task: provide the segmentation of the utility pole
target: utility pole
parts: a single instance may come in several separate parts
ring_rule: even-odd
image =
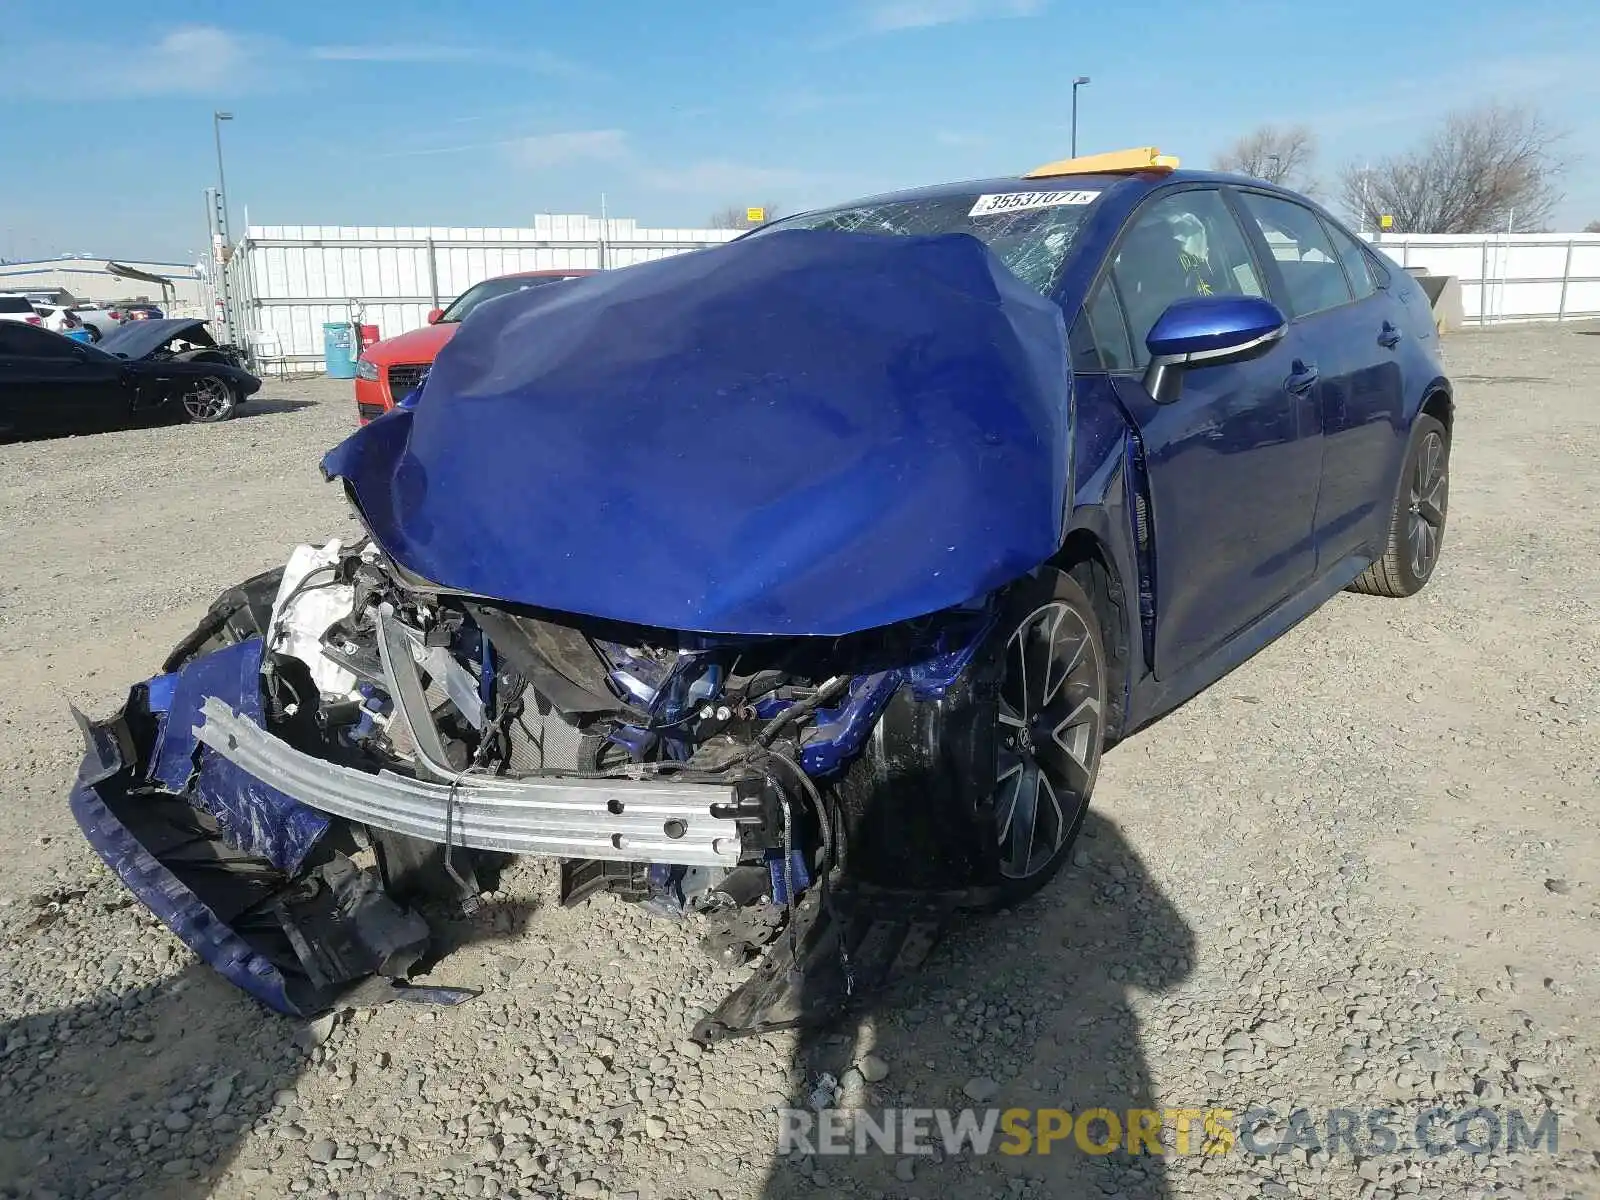
[[[225,238],[228,234],[227,207],[229,196],[226,186],[223,155],[220,131],[220,126],[223,121],[231,121],[234,115],[229,112],[214,111],[214,132],[219,181],[218,188],[221,199],[221,209],[223,217],[223,231]]]
[[[223,305],[223,323],[225,339],[230,344],[235,342],[234,317],[227,281],[227,262],[231,240],[227,217],[228,194],[226,187],[220,128],[221,122],[233,120],[232,112],[213,111],[214,134],[218,168],[218,187],[216,197],[216,236],[213,241],[216,270],[217,294]]]
[[[1078,89],[1082,86],[1088,85],[1091,81],[1088,76],[1077,76],[1072,83],[1070,157],[1077,157]]]
[[[227,238],[225,230],[224,198],[217,189],[207,187],[206,192],[212,263],[212,278],[214,294],[217,302],[221,307],[221,322],[224,342],[235,343],[233,315],[230,299],[227,272]]]

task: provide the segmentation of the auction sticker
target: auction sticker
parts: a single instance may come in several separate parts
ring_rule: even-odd
[[[980,195],[969,213],[969,217],[974,217],[1068,205],[1086,205],[1092,203],[1101,193],[1097,190],[1079,190],[1077,191],[1019,192]]]

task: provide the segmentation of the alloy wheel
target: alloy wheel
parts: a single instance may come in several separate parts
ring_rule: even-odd
[[[996,797],[996,816],[1002,876],[1025,880],[1047,869],[1075,827],[1094,784],[1103,738],[1103,662],[1083,615],[1064,601],[1050,602],[1032,612],[1008,638],[998,715],[1000,741]]]
[[[231,395],[227,386],[222,380],[212,377],[195,380],[183,393],[183,406],[191,420],[202,422],[215,420],[226,413],[231,404]]]
[[[1428,578],[1438,558],[1447,509],[1448,493],[1447,455],[1443,438],[1437,431],[1429,431],[1419,447],[1410,483],[1408,536],[1412,575],[1421,582]]]

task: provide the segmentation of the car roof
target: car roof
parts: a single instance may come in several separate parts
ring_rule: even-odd
[[[551,268],[507,273],[493,278],[559,277],[587,275],[598,273],[594,268]]]

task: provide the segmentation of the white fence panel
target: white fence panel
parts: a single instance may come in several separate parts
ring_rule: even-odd
[[[246,343],[268,334],[283,358],[311,368],[323,366],[323,323],[349,321],[357,311],[386,338],[423,326],[433,304],[445,305],[472,285],[497,275],[536,270],[617,268],[723,243],[738,235],[733,231],[697,229],[645,229],[630,219],[599,219],[583,215],[539,215],[532,228],[251,226],[226,268],[236,339]]]
[[[1520,234],[1454,235],[1389,234],[1377,239],[1374,244],[1405,268],[1426,270],[1430,274],[1456,276],[1460,282],[1464,316],[1469,323],[1486,324],[1505,321],[1559,320],[1600,316],[1600,234]]]

